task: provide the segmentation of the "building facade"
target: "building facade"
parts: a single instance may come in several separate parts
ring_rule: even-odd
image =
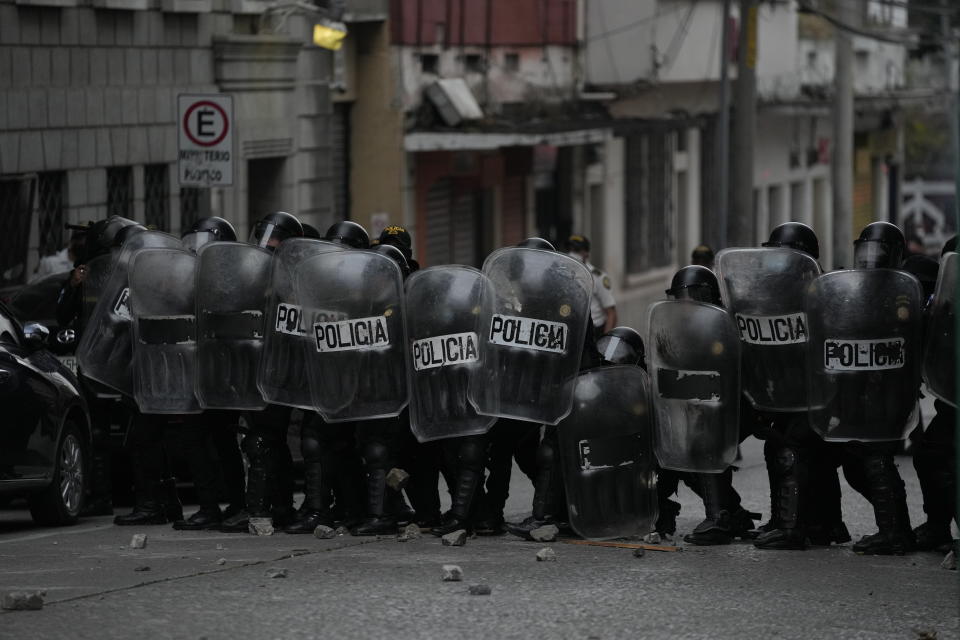
[[[0,229],[0,286],[20,283],[29,277],[40,257],[60,249],[68,239],[63,223],[80,223],[116,213],[177,235],[201,215],[216,214],[231,220],[244,238],[252,221],[271,210],[288,210],[317,225],[329,224],[335,216],[330,146],[332,54],[312,44],[312,24],[322,10],[281,12],[260,0],[0,0]],[[178,98],[179,94],[225,94],[233,97],[233,182],[229,187],[181,187],[178,171]]]

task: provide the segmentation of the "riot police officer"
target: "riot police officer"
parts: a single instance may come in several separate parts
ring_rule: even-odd
[[[856,553],[870,555],[900,555],[914,548],[916,541],[910,525],[905,488],[893,458],[899,446],[899,441],[866,442],[857,440],[850,440],[839,445],[844,474],[849,484],[869,501],[873,507],[879,532],[865,536],[852,546]],[[901,230],[888,222],[875,222],[863,228],[854,248],[854,261],[856,270],[888,269],[895,270],[900,269],[905,249],[905,241]],[[919,355],[920,344],[903,344],[905,364],[912,367],[914,358]],[[915,402],[919,389],[913,389],[913,398],[902,398],[904,408]],[[906,425],[896,427],[901,432]],[[910,413],[905,410],[897,413]]]
[[[184,416],[179,431],[182,450],[192,476],[200,508],[190,517],[173,522],[173,528],[179,530],[202,530],[218,528],[225,517],[230,518],[245,509],[245,470],[237,438],[238,416],[235,412],[214,410],[209,410],[202,413]],[[235,230],[230,222],[221,217],[211,216],[199,219],[184,233],[182,240],[185,247],[195,251],[209,242],[222,241],[234,242],[237,238]],[[225,490],[228,507],[223,513],[219,506],[221,485]]]
[[[545,425],[535,455],[534,492],[531,515],[520,522],[506,524],[507,531],[522,538],[531,539],[534,530],[552,522],[566,528],[567,519],[557,431],[557,425]],[[531,433],[540,430],[535,423],[501,419],[490,432],[495,447],[503,446],[507,449],[491,454],[490,458],[498,463],[491,471],[491,479],[495,472],[509,477],[508,467],[511,453],[515,455],[516,447],[525,443],[532,444]],[[601,365],[600,355],[597,350],[596,327],[589,321],[585,329],[578,369],[582,371]],[[523,241],[518,246],[550,251],[556,250],[549,241],[534,236]],[[506,499],[506,494],[487,497],[488,502],[501,508]],[[514,437],[501,439],[505,429]],[[505,483],[494,483],[493,487],[500,487]],[[491,509],[487,512],[496,514],[495,510]]]
[[[742,507],[740,497],[732,483],[732,466],[719,473],[685,473],[680,475],[704,503],[705,517],[684,540],[690,544],[706,545],[729,544],[734,538],[748,536],[754,525],[753,521],[756,516]],[[723,308],[718,281],[714,273],[705,267],[697,265],[682,267],[673,277],[670,288],[665,291],[669,298],[675,300],[687,300],[706,303]],[[658,498],[669,514],[675,515],[676,509],[667,503],[668,497],[675,489],[678,478],[676,472],[664,473],[664,489],[658,489]],[[671,528],[671,524],[664,525],[663,518],[659,524],[666,529]],[[741,415],[745,409],[741,403]],[[741,431],[740,440],[745,436]]]
[[[293,461],[286,440],[292,409],[281,405],[269,405],[261,411],[250,411],[246,413],[247,425],[249,430],[242,443],[248,462],[246,494],[246,509],[223,521],[219,530],[232,532],[247,531],[250,517],[271,517],[276,527],[281,528],[289,524],[296,516],[292,505],[293,483]],[[278,211],[263,216],[252,228],[249,243],[273,252],[286,239],[303,237],[303,227],[296,217],[286,212]]]
[[[789,411],[761,412],[762,426],[754,435],[764,440],[764,453],[770,485],[771,519],[762,527],[754,543],[760,549],[804,549],[808,542],[818,545],[847,542],[851,539],[842,518],[840,503],[841,495],[836,465],[823,441],[810,429],[805,412]],[[787,222],[773,229],[767,242],[762,243],[763,247],[787,248],[805,253],[815,261],[819,258],[819,244],[815,232],[807,225],[796,222]],[[805,284],[799,274],[795,279],[799,289]],[[796,308],[802,310],[802,299],[797,299]],[[783,345],[766,348],[785,351]],[[812,277],[819,269],[806,272]],[[754,292],[759,296],[767,292]],[[781,289],[781,297],[787,293]]]
[[[956,408],[947,401],[957,402],[953,389],[938,389],[938,381],[931,377],[938,377],[948,384],[953,378],[938,365],[941,361],[948,368],[955,368],[954,332],[946,327],[953,325],[955,315],[953,286],[949,286],[949,270],[953,268],[956,277],[956,235],[943,246],[940,263],[926,256],[910,256],[903,267],[919,277],[926,301],[925,362],[924,368],[928,391],[935,394],[934,408],[936,413],[925,429],[921,423],[911,435],[913,446],[913,464],[920,484],[926,521],[915,528],[916,548],[922,551],[948,551],[952,542],[950,524],[956,517]],[[937,357],[938,351],[953,356],[941,359]],[[942,289],[935,294],[934,285],[938,285]],[[911,263],[921,268],[911,268]]]
[[[300,441],[304,467],[304,500],[293,521],[283,529],[288,534],[310,534],[319,525],[332,526],[339,520],[349,527],[357,525],[363,519],[363,473],[361,460],[355,442],[355,425],[351,422],[326,423],[318,413],[307,412],[301,425]],[[369,247],[369,235],[361,225],[347,220],[334,223],[327,230],[322,239],[354,249],[365,249]]]

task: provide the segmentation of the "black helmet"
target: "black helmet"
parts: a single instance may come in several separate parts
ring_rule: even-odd
[[[580,235],[571,235],[567,240],[567,250],[573,252],[590,252],[590,243],[587,237]]]
[[[286,212],[278,211],[263,216],[254,226],[250,235],[250,243],[263,248],[274,248],[287,239],[293,237],[303,237],[304,233],[302,225],[296,217]]]
[[[957,244],[958,242],[957,235],[955,235],[946,241],[942,249],[941,253],[941,257],[945,254],[949,252],[957,252]]]
[[[762,247],[786,247],[805,252],[815,259],[819,259],[819,244],[816,234],[808,225],[797,222],[788,222],[779,225],[772,230],[767,242],[762,243]]]
[[[402,252],[396,247],[389,244],[379,244],[374,247],[371,250],[387,257],[397,263],[402,273],[404,280],[408,276],[410,272],[408,263]]]
[[[926,255],[920,254],[912,254],[903,261],[902,269],[907,272],[915,276],[919,281],[921,285],[925,300],[933,295],[935,290],[938,274],[940,264],[936,259]]]
[[[692,250],[691,259],[691,264],[704,266],[709,268],[713,266],[715,255],[711,247],[705,244],[700,244]]]
[[[301,223],[303,230],[303,237],[311,239],[321,239],[321,235],[318,229],[312,225],[305,223]]]
[[[195,252],[202,246],[212,241],[228,241],[232,242],[237,240],[235,229],[230,222],[223,218],[215,216],[209,216],[198,219],[182,237],[184,247]]]
[[[905,240],[902,231],[896,226],[888,222],[881,222],[870,223],[862,230],[859,237],[854,243],[854,267],[859,268],[899,268],[901,264],[905,250]]]
[[[530,237],[517,244],[517,247],[531,248],[549,251],[556,251],[554,245],[545,239],[538,237]]]
[[[335,242],[359,249],[368,249],[370,244],[368,232],[359,224],[355,222],[345,220],[336,223],[329,227],[323,239],[328,241]]]
[[[666,290],[667,294],[677,300],[691,300],[709,303],[717,305],[722,305],[718,281],[714,273],[705,267],[698,265],[689,265],[677,271],[672,280],[670,289]]]
[[[137,234],[147,230],[147,228],[141,224],[135,223],[136,224],[126,225],[117,230],[113,238],[112,246],[117,247],[122,247],[129,238]]]
[[[634,329],[624,326],[618,326],[606,333],[597,340],[597,348],[604,361],[614,364],[638,365],[645,368],[645,347],[641,335]]]
[[[409,260],[412,256],[412,240],[410,234],[404,227],[397,225],[389,225],[381,233],[378,240],[380,245],[390,245],[395,247],[401,251],[405,259]]]
[[[114,240],[117,233],[126,226],[138,225],[135,221],[119,216],[111,216],[105,219],[94,222],[87,226],[85,233],[85,261],[109,251],[114,245]]]

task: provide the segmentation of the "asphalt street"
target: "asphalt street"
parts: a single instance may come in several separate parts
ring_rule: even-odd
[[[940,554],[916,553],[901,557],[864,557],[853,554],[849,544],[800,552],[756,550],[749,542],[716,547],[682,546],[680,552],[648,552],[640,559],[627,549],[527,542],[511,536],[469,539],[465,547],[447,547],[431,536],[411,541],[343,536],[329,540],[279,534],[270,537],[175,531],[168,526],[115,528],[108,517],[87,519],[68,529],[35,528],[25,511],[0,511],[0,591],[45,590],[47,602],[41,611],[0,611],[0,639],[64,638],[524,638],[935,638],[960,638],[958,572],[942,569]],[[751,439],[744,444],[744,458],[734,479],[746,507],[768,514],[767,481],[759,443]],[[854,540],[875,530],[870,504],[844,484],[844,516]],[[515,473],[507,519],[519,519],[528,513],[532,490],[523,475]],[[913,524],[922,522],[919,487],[909,457],[897,459],[907,485]],[[689,490],[681,489],[680,530],[689,532],[702,517],[702,506]],[[441,582],[441,565],[453,563],[463,568],[463,582]],[[556,551],[556,562],[536,562],[536,552],[546,546]],[[132,533],[148,534],[146,549],[129,547]],[[476,583],[490,586],[491,595],[469,595],[468,588]],[[267,577],[274,569],[287,569],[286,578]]]

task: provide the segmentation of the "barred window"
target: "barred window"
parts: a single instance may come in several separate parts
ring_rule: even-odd
[[[27,269],[28,248],[36,175],[22,175],[0,176],[0,286],[7,286],[24,282]]]
[[[199,219],[210,215],[210,190],[191,187],[182,187],[180,191],[180,225],[181,233],[188,231],[195,222]]]
[[[144,199],[145,215],[145,223],[148,228],[165,231],[169,230],[169,203],[168,168],[166,164],[145,165],[144,179],[145,189]]]
[[[64,247],[65,183],[66,185],[65,172],[48,172],[39,174],[37,186],[38,190],[37,196],[38,200],[37,208],[39,239],[39,252],[41,257],[55,254]]]
[[[132,167],[126,166],[122,167],[107,167],[107,214],[132,218],[133,189],[132,172]]]
[[[647,270],[670,265],[672,261],[675,210],[671,195],[673,170],[671,161],[670,134],[664,131],[653,131],[648,133],[633,135],[627,138],[626,149],[626,166],[628,178],[625,185],[626,207],[626,249],[628,273],[641,273]]]

